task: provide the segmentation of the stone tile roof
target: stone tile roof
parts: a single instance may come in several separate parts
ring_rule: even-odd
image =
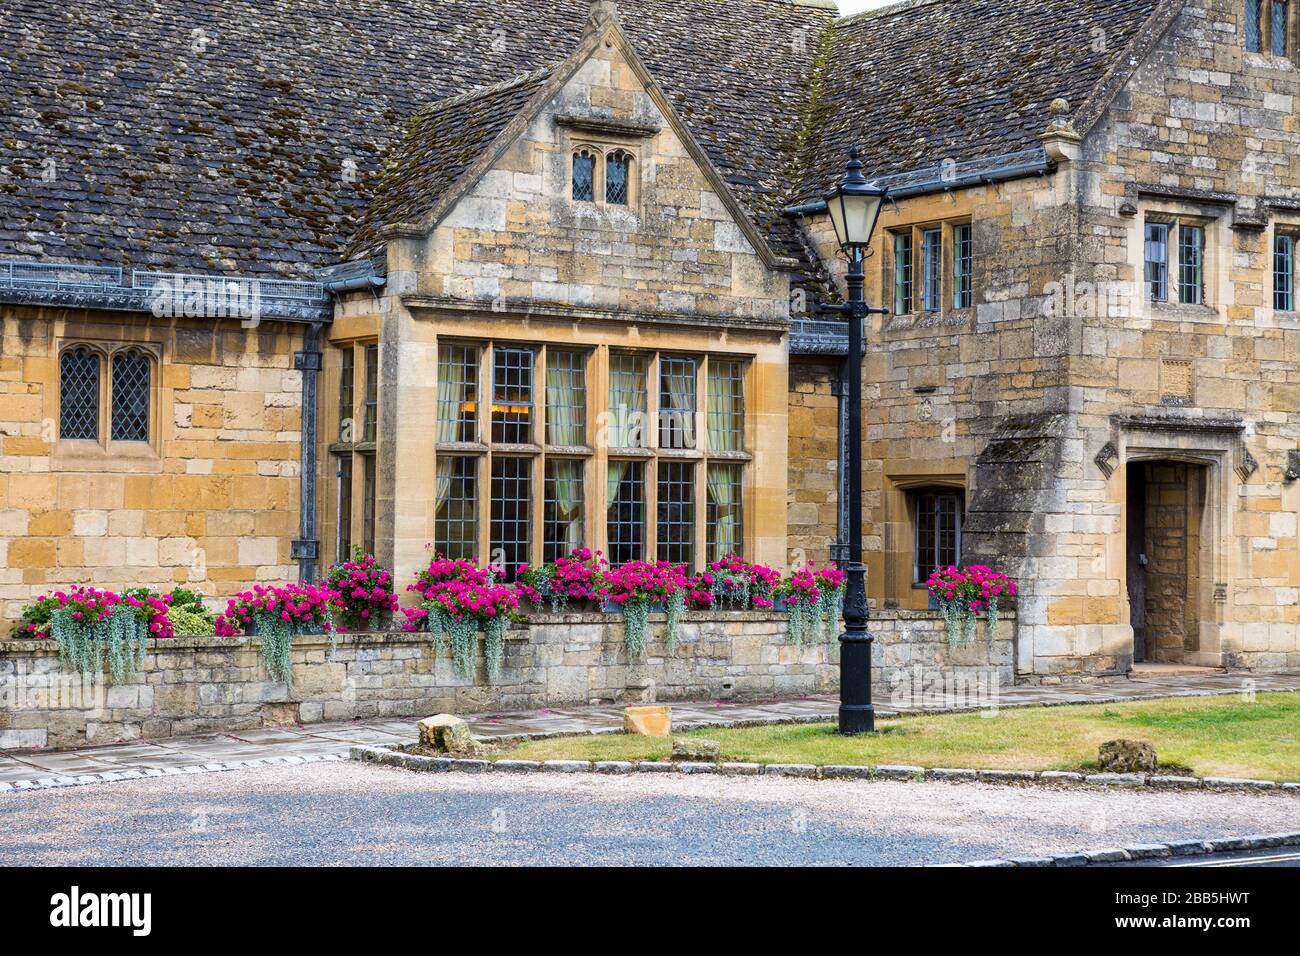
[[[346,250],[348,256],[379,253],[382,242],[378,232],[387,224],[418,221],[475,161],[545,85],[553,70],[546,68],[420,108],[411,119],[401,140],[393,147],[371,193],[371,199]]]
[[[576,49],[588,16],[589,0],[349,0],[67,0],[9,0],[0,31],[0,256],[173,270],[299,276],[340,260],[365,217],[386,152],[410,128],[430,161],[395,168],[414,188],[444,186],[521,106],[544,70]],[[920,0],[831,24],[831,11],[786,0],[620,0],[618,15],[630,40],[678,112],[777,253],[800,261],[806,286],[825,291],[827,277],[781,208],[819,195],[838,178],[850,142],[862,144],[870,171],[883,174],[952,158],[959,161],[1013,151],[1037,141],[1056,95],[1080,107],[1156,6],[1159,0]],[[389,218],[381,206],[370,220]]]
[[[867,174],[890,174],[951,159],[957,162],[1009,153],[1033,146],[1050,121],[1050,101],[1062,96],[1078,111],[1155,11],[1162,0],[915,0],[837,22],[811,97],[810,134],[800,146],[794,194],[800,202],[819,198],[841,178],[850,145],[860,145]]]
[[[589,0],[348,0],[66,0],[8,0],[0,25],[0,238],[0,258],[34,258],[173,270],[299,275],[339,260],[362,216],[386,150],[422,106],[557,63],[577,48],[589,13]],[[833,12],[780,0],[622,0],[618,8],[625,31],[679,113],[761,228],[784,229],[785,163],[821,38]]]

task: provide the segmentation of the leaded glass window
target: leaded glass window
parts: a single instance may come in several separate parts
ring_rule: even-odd
[[[744,450],[744,368],[739,361],[710,359],[708,366],[708,410],[707,415],[709,444],[710,450],[731,452]]]
[[[437,417],[437,441],[441,443],[456,442],[473,442],[477,440],[477,431],[479,351],[475,346],[449,345],[439,346],[439,367]]]
[[[490,545],[493,562],[501,565],[507,578],[513,578],[521,565],[529,563],[531,535],[531,460],[527,458],[507,457],[493,457],[491,469],[491,496]]]
[[[657,543],[658,559],[676,564],[692,565],[694,557],[695,501],[694,464],[690,462],[660,461],[658,466],[657,527]]]
[[[353,457],[350,453],[338,456],[337,478],[338,482],[338,516],[337,555],[339,561],[347,560],[351,553],[352,537]]]
[[[377,492],[376,469],[376,456],[372,454],[362,455],[363,469],[363,503],[362,526],[362,546],[365,552],[375,554],[376,532],[376,496]]]
[[[1199,226],[1181,225],[1179,229],[1179,303],[1199,305],[1203,303],[1204,293],[1203,261],[1204,255],[1204,229]]]
[[[627,205],[629,201],[629,185],[631,162],[631,158],[629,154],[619,149],[607,155],[606,163],[605,199],[608,204],[617,205]]]
[[[1263,4],[1269,0],[1245,0],[1245,33],[1247,50],[1256,53],[1263,52]]]
[[[350,347],[346,347],[341,354],[338,420],[340,441],[351,444],[355,439],[354,404],[355,367],[354,350]]]
[[[78,347],[63,352],[60,362],[60,439],[98,441],[99,433],[101,356],[88,348]]]
[[[373,344],[365,346],[365,390],[363,442],[375,442],[377,430],[378,384],[379,371],[378,366],[379,352],[378,345]]]
[[[1271,37],[1271,49],[1274,56],[1281,57],[1286,57],[1288,53],[1288,0],[1272,0]]]
[[[953,306],[957,309],[969,308],[973,301],[972,290],[973,248],[972,225],[964,224],[953,228]]]
[[[941,310],[942,292],[942,230],[937,228],[925,229],[922,234],[922,309],[926,312],[937,312]]]
[[[742,551],[743,530],[742,509],[742,466],[738,464],[709,464],[707,471],[707,493],[706,536],[709,562],[719,560],[730,554],[740,555]]]
[[[149,421],[151,362],[148,354],[136,349],[128,349],[114,354],[112,361],[112,421],[111,436],[114,441],[148,442],[149,438]]]
[[[1264,53],[1264,6],[1265,0],[1245,0],[1245,48],[1254,53]]]
[[[915,494],[916,519],[915,558],[914,579],[915,583],[923,583],[933,571],[958,564],[961,550],[962,496],[956,492],[921,492]]]
[[[1288,234],[1277,234],[1274,239],[1273,272],[1274,309],[1281,311],[1295,311],[1296,241],[1295,236]]]
[[[645,421],[647,413],[646,358],[641,355],[629,353],[611,353],[609,359],[609,406],[607,412],[608,420],[609,446],[613,448],[639,448],[645,445]]]
[[[470,456],[452,456],[439,454],[437,461],[435,491],[434,551],[451,559],[473,559],[477,558],[478,530],[477,458]]]
[[[546,355],[546,422],[547,444],[560,447],[580,447],[586,444],[586,377],[586,356],[579,352],[550,350]]]
[[[1148,222],[1145,227],[1145,246],[1144,250],[1145,266],[1144,273],[1148,299],[1155,302],[1163,302],[1168,301],[1169,225],[1165,223],[1156,223]]]
[[[575,153],[573,157],[573,172],[572,189],[573,199],[579,201],[594,201],[595,195],[595,181],[596,157],[591,151],[583,149]]]
[[[608,561],[615,567],[631,562],[644,559],[646,534],[645,523],[645,461],[619,461],[609,461],[607,484],[607,515]]]
[[[910,231],[894,235],[894,314],[903,315],[911,313],[913,297],[913,244],[912,235]]]
[[[582,546],[584,533],[584,463],[581,459],[549,458],[545,461],[543,533],[543,561],[552,562]]]
[[[660,401],[659,410],[660,430],[660,447],[670,449],[695,449],[696,379],[696,362],[694,358],[672,357],[663,356],[660,360]]]
[[[529,349],[498,347],[493,350],[493,401],[491,409],[492,439],[496,443],[525,444],[533,441],[532,431],[534,376],[534,352]]]

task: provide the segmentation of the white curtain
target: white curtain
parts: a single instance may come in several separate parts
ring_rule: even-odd
[[[692,363],[687,365],[677,365],[674,372],[667,376],[670,401],[673,409],[673,419],[664,423],[669,430],[669,435],[675,425],[679,431],[681,448],[691,449],[695,447],[695,425],[694,414],[696,394],[695,365]],[[671,444],[670,438],[665,444]]]
[[[627,355],[611,357],[609,377],[609,445],[618,448],[641,447],[644,443],[642,433],[647,406],[644,365],[639,357]]]
[[[735,466],[726,465],[716,466],[708,467],[707,480],[708,491],[716,519],[713,531],[713,552],[710,556],[710,560],[717,560],[731,553],[739,554],[742,549],[739,469]]]
[[[582,547],[583,515],[583,461],[568,459],[555,459],[551,461],[554,484],[555,504],[558,522],[564,524],[566,548],[570,551]]]
[[[464,392],[464,383],[460,375],[461,368],[454,360],[454,354],[458,349],[444,347],[439,350],[438,379],[438,395],[436,433],[436,442],[454,442],[457,438],[457,425],[460,412],[460,402]],[[441,476],[442,470],[441,463],[438,470]]]
[[[715,451],[741,451],[741,432],[743,417],[743,397],[739,390],[740,380],[733,363],[711,361],[709,365],[708,386],[708,409],[709,447]]]
[[[546,386],[548,443],[555,446],[575,447],[585,444],[585,404],[583,400],[583,371],[580,357],[561,353],[555,355],[556,363],[547,363],[547,379]]]

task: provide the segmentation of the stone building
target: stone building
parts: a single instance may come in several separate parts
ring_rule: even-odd
[[[519,566],[588,544],[619,560],[655,556],[700,565],[731,549],[772,564],[830,560],[849,502],[839,501],[845,334],[836,312],[842,267],[820,198],[838,179],[851,144],[891,193],[868,261],[867,298],[892,310],[868,328],[864,516],[871,600],[879,608],[925,608],[928,570],[955,561],[995,565],[1021,581],[1014,665],[1025,680],[1126,673],[1135,660],[1267,669],[1300,667],[1300,310],[1295,303],[1300,212],[1300,4],[1254,0],[921,0],[842,20],[826,0],[655,0],[406,4],[224,3],[224,16],[185,1],[135,17],[102,0],[59,6],[21,0],[0,28],[8,112],[0,145],[0,606],[10,620],[28,597],[67,583],[201,583],[212,597],[318,570],[359,543],[407,579],[433,548]]]

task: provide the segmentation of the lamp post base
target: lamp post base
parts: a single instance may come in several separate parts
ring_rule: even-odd
[[[863,705],[843,705],[839,707],[838,718],[838,730],[841,735],[858,735],[875,733],[874,720],[874,708],[871,704]]]

